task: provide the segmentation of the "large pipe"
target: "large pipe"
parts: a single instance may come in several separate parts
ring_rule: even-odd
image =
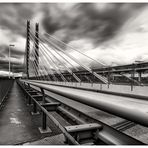
[[[101,110],[112,114],[128,120],[145,126],[148,127],[148,114],[145,112],[139,111],[141,110],[132,109],[114,104],[112,102],[108,102],[103,100],[99,100],[99,96],[98,94],[94,92],[94,94],[92,91],[91,95],[85,91],[83,90],[79,90],[77,93],[75,88],[74,90],[70,88],[68,88],[62,87],[62,90],[60,86],[56,86],[38,83],[37,82],[33,82],[22,80],[23,82],[28,83],[35,86],[39,87],[52,92],[63,96],[76,101]]]

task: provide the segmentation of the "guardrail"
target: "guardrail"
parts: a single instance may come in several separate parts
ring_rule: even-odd
[[[14,80],[5,78],[0,78],[0,107],[1,105],[4,101],[5,99],[8,94],[8,93],[11,88],[13,84]]]
[[[147,98],[148,93],[146,92],[147,86],[146,89],[142,91],[144,92],[141,91],[140,94],[139,94],[135,92],[131,93],[125,92],[118,92],[117,89],[119,86],[117,85],[116,89],[113,91],[105,89],[102,89],[102,85],[106,85],[104,84],[96,84],[96,86],[92,87],[86,86],[84,85],[83,87],[83,84],[79,85],[76,83],[69,83],[71,82],[67,83],[61,82],[62,83],[58,82],[47,81],[35,80],[30,80],[30,82],[35,82],[39,83],[52,85],[57,86],[66,87],[76,89],[84,90],[88,91],[97,92],[101,93],[114,95],[119,96],[128,97],[132,98],[145,100],[148,101],[148,96]],[[121,88],[123,87],[121,86],[120,86]],[[140,87],[139,85],[138,87]],[[145,90],[145,94],[144,93]],[[135,93],[137,94],[134,94]]]
[[[83,97],[80,95],[76,94],[72,94],[69,92],[65,92],[62,90],[56,90],[55,88],[43,85],[44,84],[35,83],[28,81],[24,80],[20,80],[21,84],[24,88],[28,86],[30,87],[32,85],[37,87],[41,89],[42,95],[44,96],[44,90],[45,90],[61,95],[73,100],[86,104],[92,107],[94,107],[113,114],[115,115],[119,115],[121,117],[127,117],[127,119],[131,119],[139,123],[143,123],[141,124],[146,126],[148,125],[147,118],[145,118],[147,116],[144,116],[140,117],[141,114],[138,114],[138,118],[136,120],[137,116],[130,111],[131,112],[128,116],[128,111],[126,110],[113,105],[112,107],[111,104],[107,104],[107,105],[97,101],[96,99],[94,100],[90,100],[88,96],[84,95],[87,97]],[[106,143],[108,144],[123,145],[132,145],[130,144],[137,145],[142,145],[143,143],[131,137],[124,134],[105,124],[100,121],[99,120],[99,124],[101,128],[98,130],[96,135],[98,139],[100,139]],[[45,116],[46,115],[54,120],[55,120],[50,114],[46,108],[46,105],[41,104],[35,99],[30,96],[28,97],[32,98],[33,102],[38,105],[38,106],[44,112],[43,121],[46,119]],[[67,138],[74,144],[78,144],[76,140],[64,129],[66,128],[61,127],[57,121],[55,121],[55,123],[62,131]],[[142,122],[140,120],[139,122],[139,118],[142,119]],[[44,101],[44,97],[43,98],[43,103]],[[146,119],[144,121],[143,117],[144,118]],[[48,103],[47,106],[49,105]],[[36,111],[36,106],[35,109]]]
[[[23,80],[24,83],[29,83],[27,84],[33,85],[40,88],[44,89],[63,96],[76,101],[87,105],[104,111],[120,117],[128,120],[139,124],[144,126],[148,127],[148,114],[146,112],[142,112],[138,110],[128,108],[121,106],[116,105],[111,102],[106,102],[98,100],[100,99],[94,98],[92,100],[92,97],[87,95],[86,96],[86,92],[82,94],[82,95],[75,92],[68,92],[68,91],[63,89],[59,89],[55,87],[51,87],[48,85],[46,85],[39,83],[32,82]]]

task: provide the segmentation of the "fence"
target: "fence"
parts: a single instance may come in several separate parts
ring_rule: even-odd
[[[0,106],[2,104],[8,94],[8,93],[11,88],[13,84],[14,80],[5,78],[0,78]]]

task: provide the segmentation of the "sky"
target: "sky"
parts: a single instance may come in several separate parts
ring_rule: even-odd
[[[148,61],[148,3],[0,3],[0,74],[5,74],[8,69],[8,54],[9,44],[13,44],[16,46],[11,49],[11,62],[14,72],[21,72],[24,60],[26,39],[26,21],[29,20],[31,21],[31,27],[33,31],[36,22],[39,23],[40,29],[40,33],[48,33],[55,36],[69,45],[73,47],[91,57],[103,63],[108,66],[113,66],[117,65],[130,64],[137,60],[144,61]],[[71,55],[76,56],[78,60],[80,60],[87,65],[87,60],[82,56],[71,50],[63,49],[70,53]]]

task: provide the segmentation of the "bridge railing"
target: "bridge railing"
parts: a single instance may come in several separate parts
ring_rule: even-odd
[[[105,103],[96,98],[93,99],[88,96],[81,94],[73,93],[69,91],[62,89],[54,87],[51,87],[41,83],[33,82],[25,80],[21,80],[20,82],[26,86],[34,86],[44,91],[49,91],[68,98],[72,100],[77,101],[84,104],[88,105],[95,108],[106,112],[117,116],[128,120],[139,124],[144,126],[148,127],[148,117],[147,113],[142,112],[131,109],[130,109],[116,105],[110,102],[105,102]],[[112,138],[108,141],[111,141],[115,144],[130,144],[127,142],[129,142],[133,141],[133,145],[135,142],[135,144],[137,143],[136,141],[134,142],[132,137],[132,139],[131,139],[127,136],[123,136],[122,133],[115,131],[109,125],[109,127],[103,123],[101,123],[103,126],[103,130],[101,133],[100,131],[99,137],[102,137],[106,139],[104,140],[108,140],[109,136],[109,135],[114,133],[116,135],[112,135]],[[101,135],[102,132],[104,133],[105,131],[105,135]]]
[[[37,80],[31,80],[30,78],[30,81],[34,82],[38,82],[43,84],[58,85],[56,86],[72,87],[82,89],[91,90],[92,92],[92,90],[97,92],[97,91],[101,92],[105,92],[104,91],[115,95],[116,94],[121,94],[121,96],[129,96],[133,95],[135,97],[136,94],[138,97],[141,96],[140,98],[147,98],[144,100],[148,100],[147,95],[148,97],[148,92],[147,90],[148,86],[133,86],[133,90],[131,90],[131,86],[130,85],[114,84],[110,84],[108,85],[100,83],[90,83],[80,82],[82,83],[74,82],[65,82],[53,81]]]
[[[0,78],[0,107],[1,105],[5,99],[8,94],[8,93],[12,86],[14,81],[13,79],[4,78]]]
[[[93,101],[91,96],[86,96],[86,93],[85,95],[80,93],[80,94],[75,93],[71,92],[67,92],[67,90],[61,89],[54,87],[49,87],[49,85],[47,85],[40,83],[34,81],[34,82],[23,80],[21,81],[23,82],[30,85],[35,86],[40,88],[57,94],[68,98],[72,100],[77,101],[79,102],[95,108],[112,114],[128,120],[133,122],[137,123],[146,127],[148,127],[148,114],[145,112],[144,112],[137,110],[124,107],[116,105],[111,102],[105,102],[105,103],[96,98],[93,99]]]

